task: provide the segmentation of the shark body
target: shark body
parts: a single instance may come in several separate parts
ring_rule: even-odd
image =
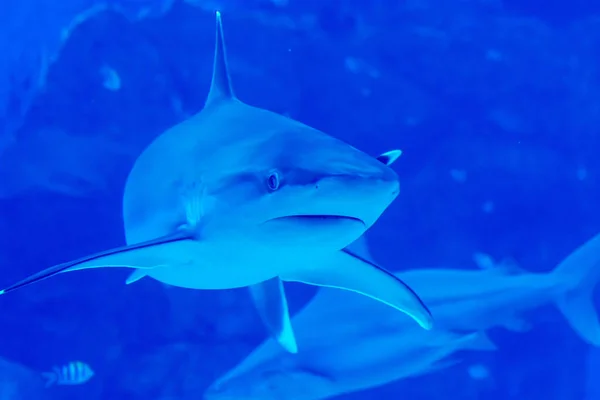
[[[207,389],[204,398],[208,400],[258,399],[265,400],[320,400],[379,386],[401,379],[429,373],[453,364],[447,358],[457,351],[466,350],[494,351],[496,346],[482,332],[458,333],[438,329],[436,318],[436,328],[427,332],[421,332],[404,318],[383,305],[337,290],[322,287],[315,296],[292,320],[299,346],[303,350],[296,354],[285,353],[274,339],[267,339],[238,364],[228,371]],[[360,240],[352,244],[352,250],[371,260]],[[431,311],[438,317],[436,308],[432,306]]]
[[[127,245],[48,268],[0,291],[3,294],[62,272],[101,267],[126,267],[135,269],[126,282],[131,283],[146,276],[170,285],[194,289],[224,289],[248,286],[262,319],[281,344],[290,352],[297,352],[282,281],[295,281],[353,291],[387,304],[411,316],[426,330],[432,327],[432,318],[427,308],[413,291],[399,279],[379,266],[354,254],[346,248],[373,225],[398,194],[399,184],[397,174],[389,167],[399,155],[399,151],[387,152],[375,158],[318,130],[272,112],[245,104],[235,96],[229,77],[220,13],[217,12],[216,41],[212,82],[204,109],[156,138],[137,159],[127,179],[123,201],[123,217]]]
[[[284,353],[273,339],[266,340],[241,362],[212,384],[204,396],[208,400],[231,400],[239,398],[270,400],[318,400],[378,386],[411,376],[421,375],[456,363],[446,357],[461,349],[490,350],[494,347],[483,332],[497,325],[517,332],[529,327],[523,320],[526,312],[548,303],[555,303],[580,337],[590,345],[600,346],[600,325],[592,300],[592,293],[600,278],[600,235],[596,235],[570,254],[548,273],[532,273],[512,267],[467,270],[449,269],[416,269],[395,274],[418,290],[429,306],[436,321],[435,330],[420,334],[396,313],[378,303],[340,291],[322,288],[315,296],[292,320],[302,352],[296,355]],[[355,248],[363,238],[352,245],[355,252],[369,259],[368,250]]]
[[[463,330],[484,330],[498,325],[517,332],[527,330],[530,325],[525,319],[526,313],[546,304],[555,304],[574,330],[584,341],[593,346],[600,346],[600,323],[593,301],[593,294],[600,279],[600,234],[590,239],[567,256],[551,271],[543,273],[534,273],[510,266],[479,270],[414,270],[395,274],[417,290],[421,289],[426,292],[421,295],[431,306],[436,308],[436,320],[440,329]]]

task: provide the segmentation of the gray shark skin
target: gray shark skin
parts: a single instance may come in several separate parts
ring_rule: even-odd
[[[274,278],[261,283],[249,286],[249,290],[260,317],[267,328],[271,336],[275,337],[284,348],[291,353],[297,353],[298,349],[291,323],[283,283],[280,278]],[[382,154],[376,159],[389,166],[397,160],[402,153],[400,150],[394,150]],[[357,252],[352,250],[348,247],[344,250],[360,254],[360,251],[367,251],[366,248],[360,247],[364,240],[359,239],[351,245],[353,249],[359,250]],[[139,279],[137,276],[133,278]]]
[[[438,328],[458,330],[487,329],[496,326],[502,326],[513,331],[522,331],[528,329],[529,325],[522,316],[526,312],[549,303],[555,304],[573,329],[584,341],[593,346],[600,346],[600,325],[593,301],[593,293],[600,279],[600,234],[590,239],[570,254],[557,265],[555,269],[547,273],[530,273],[516,268],[499,268],[475,271],[455,270],[417,270],[396,274],[417,290],[422,289],[427,293],[420,294],[431,306],[436,308],[434,315]]]
[[[600,235],[597,235],[570,254],[550,273],[530,273],[512,268],[499,268],[482,270],[420,269],[396,273],[399,277],[417,289],[430,307],[436,321],[436,328],[425,335],[419,334],[395,313],[377,303],[366,301],[361,297],[323,288],[292,320],[299,346],[304,350],[296,356],[284,353],[273,340],[266,340],[245,359],[219,379],[207,390],[205,398],[209,400],[250,399],[273,400],[316,400],[377,386],[410,376],[425,373],[451,365],[455,361],[443,359],[455,351],[466,348],[483,350],[492,349],[493,345],[485,340],[484,330],[496,326],[503,326],[515,331],[527,327],[520,319],[521,314],[549,302],[556,303],[576,332],[589,344],[600,347],[600,326],[592,301],[592,292],[600,277]],[[362,251],[354,248],[364,239],[360,239],[351,245],[355,252],[369,258],[364,245]],[[456,331],[478,332],[462,335]]]
[[[447,359],[451,354],[463,350],[494,351],[496,346],[481,332],[462,335],[443,331],[416,332],[415,328],[404,325],[404,329],[398,329],[376,332],[373,326],[361,332],[339,332],[330,340],[307,339],[298,331],[298,343],[303,350],[296,355],[281,351],[277,343],[270,341],[270,348],[259,347],[262,362],[255,361],[253,352],[243,363],[244,373],[235,369],[236,374],[213,385],[204,393],[204,400],[317,400],[331,398],[339,395],[381,386],[400,379],[424,375],[453,365],[456,361]],[[371,335],[368,339],[360,338],[362,334]],[[269,358],[264,358],[266,350],[271,353]]]
[[[346,292],[323,288],[292,320],[301,351],[295,355],[284,352],[273,339],[265,341],[240,363],[212,384],[206,392],[204,398],[210,400],[258,399],[263,400],[314,400],[330,398],[343,394],[383,385],[399,379],[426,374],[451,365],[455,362],[447,357],[459,350],[495,350],[494,344],[481,332],[458,334],[443,330],[437,328],[424,333],[387,307],[357,298]],[[352,244],[352,250],[366,259],[370,259],[363,241],[359,240]],[[437,314],[435,306],[431,311]]]
[[[288,351],[297,351],[280,280],[344,289],[375,299],[409,315],[424,329],[432,328],[431,314],[415,293],[399,279],[379,266],[352,253],[346,247],[371,227],[399,193],[398,175],[388,166],[400,155],[398,150],[374,158],[341,141],[292,119],[244,103],[235,96],[229,77],[220,13],[217,12],[215,57],[212,81],[204,110],[166,131],[152,142],[137,159],[127,179],[123,201],[123,217],[127,245],[48,268],[0,291],[2,294],[63,272],[99,267],[126,267],[135,269],[128,282],[147,276],[169,285],[194,289],[223,289],[261,285],[252,296],[268,326]]]
[[[527,329],[529,324],[523,315],[527,312],[547,304],[555,304],[578,335],[587,343],[593,346],[600,346],[600,324],[593,302],[593,293],[600,279],[600,234],[590,239],[562,260],[552,271],[545,273],[532,273],[513,267],[500,267],[488,269],[418,269],[399,272],[395,274],[416,290],[431,309],[436,322],[436,329],[459,331],[484,330],[498,326],[519,332]],[[360,299],[354,299],[351,308],[346,301],[343,309],[336,309],[335,314],[340,318],[366,314],[371,317],[385,319],[396,318],[377,305],[368,304]],[[331,304],[339,300],[338,294],[323,291],[318,294],[321,304]]]

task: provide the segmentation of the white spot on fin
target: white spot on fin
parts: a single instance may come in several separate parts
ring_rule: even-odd
[[[220,101],[235,99],[228,71],[226,54],[223,31],[221,18],[221,14],[218,10],[216,13],[216,38],[214,58],[213,73],[210,89],[205,106]]]

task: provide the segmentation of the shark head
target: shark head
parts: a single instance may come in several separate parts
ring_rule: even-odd
[[[227,167],[214,169],[203,177],[206,213],[202,227],[204,235],[226,234],[229,238],[233,232],[272,245],[323,246],[335,250],[342,249],[361,235],[377,220],[398,194],[399,182],[396,173],[388,166],[344,143],[301,124],[262,110],[261,114],[267,114],[272,126],[284,128],[245,145],[236,144],[236,148],[244,148],[244,154],[236,154],[238,161],[232,164],[229,159]],[[259,111],[246,106],[232,103],[231,107],[244,108],[247,112]],[[215,158],[227,155],[214,154]]]
[[[267,245],[287,250],[291,247],[334,250],[340,250],[362,235],[379,217],[399,193],[399,178],[385,160],[380,160],[318,130],[281,115],[242,103],[234,94],[229,77],[220,14],[217,12],[217,34],[212,83],[204,109],[194,117],[178,126],[170,137],[177,137],[177,131],[182,132],[181,137],[190,137],[190,145],[177,153],[190,160],[187,174],[194,175],[195,183],[192,196],[185,201],[187,225],[198,225],[199,236],[215,240],[222,238],[239,244],[250,240],[253,246]],[[139,208],[136,204],[128,208],[138,212]],[[153,213],[158,207],[152,205]]]
[[[292,281],[347,290],[361,294],[386,304],[409,315],[427,330],[432,326],[431,314],[416,294],[399,279],[378,265],[354,254],[346,248],[373,225],[399,193],[398,175],[389,167],[401,154],[397,150],[373,157],[316,129],[267,110],[245,104],[234,95],[228,72],[220,13],[216,13],[216,41],[212,81],[205,106],[200,112],[159,135],[138,157],[127,179],[123,200],[123,216],[127,245],[93,254],[47,268],[0,291],[5,293],[63,272],[102,267],[126,267],[135,269],[126,282],[130,283],[147,276],[169,285],[194,289],[226,289],[255,285],[252,296],[266,325],[289,352],[296,352],[282,281]]]

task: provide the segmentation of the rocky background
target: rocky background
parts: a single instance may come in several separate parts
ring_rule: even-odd
[[[402,180],[402,194],[367,236],[378,261],[393,269],[431,267],[473,268],[472,253],[483,250],[496,258],[513,257],[523,269],[549,271],[572,250],[599,231],[600,116],[600,7],[587,1],[449,0],[305,0],[231,0],[159,2],[124,0],[74,21],[76,15],[97,4],[80,5],[57,21],[51,7],[10,10],[27,22],[2,31],[6,75],[20,73],[26,85],[0,83],[0,96],[5,96],[4,131],[0,144],[0,278],[4,285],[50,265],[123,243],[120,199],[125,178],[136,157],[158,133],[202,109],[209,84],[214,40],[214,9],[222,10],[234,89],[242,100],[289,116],[341,138],[373,155],[398,147],[405,152],[395,166]],[[61,276],[1,298],[0,369],[0,399],[199,399],[207,385],[247,354],[265,335],[245,290],[206,292],[167,287],[149,279],[125,287],[127,271],[89,270]],[[586,380],[587,346],[579,340],[553,308],[536,311],[536,323],[528,333],[490,332],[501,349],[494,353],[465,353],[460,364],[446,371],[342,398],[447,398],[450,391],[453,399],[583,399],[597,388]],[[83,386],[44,388],[40,373],[73,360],[89,362],[97,375]],[[45,70],[8,48],[55,54]],[[288,285],[292,310],[298,310],[313,291],[305,286]],[[468,372],[472,365],[483,365],[491,372],[490,379],[474,380]],[[49,45],[38,39],[58,34],[69,25],[69,34]],[[33,28],[46,29],[31,40]]]

